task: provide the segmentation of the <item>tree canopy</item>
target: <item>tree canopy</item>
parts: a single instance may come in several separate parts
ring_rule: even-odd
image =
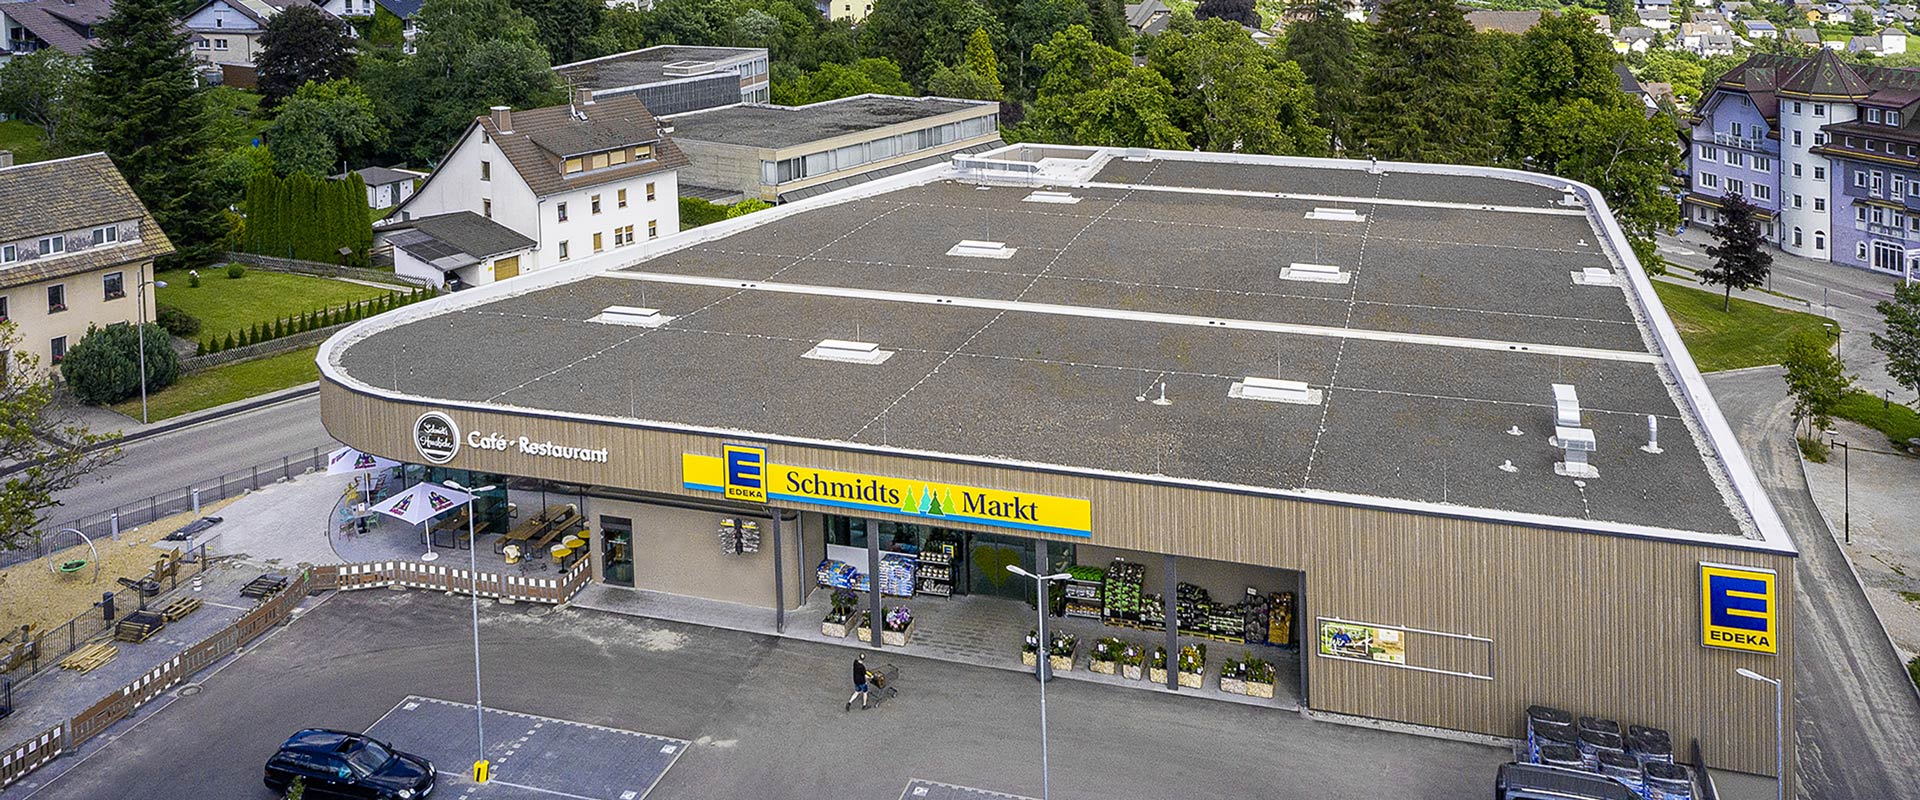
[[[296,4],[273,16],[267,23],[261,36],[261,52],[256,61],[258,90],[263,98],[262,106],[273,107],[310,81],[321,83],[352,76],[354,69],[353,41],[344,22],[312,4]]]
[[[1345,5],[1337,0],[1308,0],[1295,8],[1304,17],[1288,27],[1284,48],[1285,58],[1298,65],[1313,90],[1317,125],[1329,129],[1332,150],[1342,150],[1352,142],[1352,120],[1357,107],[1365,53],[1354,23],[1344,17]]]
[[[1493,156],[1494,123],[1486,109],[1492,78],[1490,62],[1460,8],[1451,0],[1391,0],[1383,4],[1355,125],[1355,134],[1366,153],[1385,159],[1472,164],[1487,164]]]
[[[80,112],[78,95],[86,74],[86,63],[55,48],[47,48],[27,55],[17,55],[0,67],[0,113],[27,121],[41,128],[48,150],[62,152],[63,137]]]
[[[1038,89],[1038,97],[1015,137],[1034,140],[1109,146],[1137,146],[1170,149],[1188,149],[1188,135],[1175,124],[1169,113],[1173,100],[1173,88],[1165,77],[1150,68],[1134,66],[1128,56],[1095,41],[1087,27],[1076,25],[1054,35],[1050,41],[1034,49],[1033,60],[1041,65],[1045,76]]]
[[[1884,317],[1885,333],[1872,333],[1872,345],[1887,357],[1886,371],[1899,385],[1913,392],[1920,393],[1920,284],[1901,284],[1894,287],[1894,298],[1878,302],[1874,308]]]
[[[372,50],[361,55],[360,76],[368,96],[381,99],[376,107],[383,127],[390,132],[397,154],[413,162],[430,163],[440,158],[472,121],[491,106],[534,107],[562,101],[534,23],[503,0],[433,0],[420,11],[421,31],[415,39],[416,54],[408,55]]]
[[[342,170],[342,156],[382,140],[385,133],[376,117],[373,103],[355,82],[343,79],[325,83],[307,83],[284,103],[265,136],[275,169],[282,173],[301,172],[318,177]]]
[[[1158,36],[1149,48],[1148,65],[1168,79],[1177,97],[1173,110],[1193,145],[1203,150],[1288,155],[1320,155],[1326,152],[1328,131],[1316,124],[1313,95],[1299,66],[1282,58],[1279,51],[1256,43],[1245,29],[1224,19],[1208,19]]]
[[[33,545],[50,512],[61,505],[55,497],[98,470],[119,460],[121,450],[107,436],[91,432],[85,424],[67,415],[54,401],[53,381],[33,352],[19,347],[20,339],[15,323],[0,320],[0,348],[11,353],[8,380],[0,382],[0,462],[27,465],[0,482],[0,551],[23,549]]]
[[[814,72],[803,74],[792,80],[775,82],[771,92],[773,102],[784,105],[802,105],[870,93],[912,95],[912,87],[905,82],[898,65],[885,58],[866,58],[849,65],[826,63]]]
[[[1771,268],[1772,256],[1765,246],[1754,206],[1738,194],[1725,197],[1722,218],[1714,232],[1717,243],[1706,250],[1714,262],[1698,272],[1698,278],[1702,283],[1724,287],[1723,310],[1730,311],[1731,291],[1751,289],[1763,285]]]

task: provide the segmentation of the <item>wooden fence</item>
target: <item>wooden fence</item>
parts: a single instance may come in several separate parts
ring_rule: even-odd
[[[287,619],[302,600],[312,594],[328,590],[346,591],[394,586],[466,593],[537,603],[558,604],[568,601],[591,579],[589,560],[583,557],[558,574],[550,576],[509,575],[412,561],[389,561],[317,567],[305,570],[282,591],[256,606],[231,625],[197,643],[107,695],[76,716],[39,733],[24,742],[0,752],[0,788],[7,787],[59,755],[75,749],[208,666],[233,653]]]

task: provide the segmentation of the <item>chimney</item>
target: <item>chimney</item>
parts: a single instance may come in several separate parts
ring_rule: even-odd
[[[500,133],[512,133],[513,131],[510,106],[492,106],[490,110],[493,123]]]
[[[0,150],[0,168],[7,168],[14,166],[14,153],[10,150]]]
[[[574,88],[572,91],[572,102],[575,107],[590,105],[594,102],[591,89],[585,88]]]

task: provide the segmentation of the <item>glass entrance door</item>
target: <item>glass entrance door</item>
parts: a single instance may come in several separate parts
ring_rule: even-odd
[[[1033,590],[1032,581],[1012,574],[1005,568],[1010,564],[1032,572],[1037,571],[1034,540],[983,533],[970,533],[966,550],[967,582],[970,593],[1005,597],[1014,599],[1031,600]]]
[[[604,583],[630,587],[634,585],[634,572],[632,542],[633,528],[631,519],[604,515],[600,519],[600,538],[602,549],[602,571]]]

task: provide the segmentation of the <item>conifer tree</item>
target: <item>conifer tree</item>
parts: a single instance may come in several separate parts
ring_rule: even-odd
[[[1367,153],[1386,160],[1483,164],[1491,161],[1494,124],[1486,103],[1494,74],[1476,33],[1453,0],[1388,0],[1382,8],[1354,132]]]
[[[1698,272],[1698,278],[1703,284],[1723,286],[1723,311],[1730,312],[1730,297],[1733,290],[1744,290],[1757,287],[1764,283],[1771,268],[1772,258],[1764,243],[1754,206],[1739,194],[1727,196],[1722,212],[1723,218],[1714,232],[1717,243],[1706,250],[1715,261]]]

